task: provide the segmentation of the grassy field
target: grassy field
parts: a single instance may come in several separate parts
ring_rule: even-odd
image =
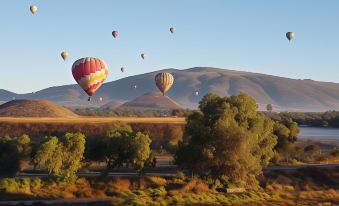
[[[186,123],[185,118],[165,117],[85,117],[63,118],[55,118],[33,117],[0,117],[0,123],[108,123],[120,121],[120,122],[133,123],[161,123],[180,124],[184,124]]]

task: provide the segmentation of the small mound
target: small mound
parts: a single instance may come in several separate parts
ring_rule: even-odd
[[[113,100],[105,104],[100,107],[102,109],[114,109],[118,107],[127,101],[119,100]]]
[[[0,116],[3,117],[61,117],[65,118],[74,117],[78,117],[76,114],[66,108],[46,100],[13,100],[1,105],[0,106]]]
[[[182,109],[182,107],[168,96],[164,96],[160,93],[147,93],[142,96],[138,97],[135,99],[131,101],[125,103],[119,107],[117,108],[122,109],[142,109],[149,110],[147,109],[153,110],[157,110],[178,109]]]

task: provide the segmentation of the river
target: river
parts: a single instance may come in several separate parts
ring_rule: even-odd
[[[302,142],[306,142],[308,141],[313,142],[317,142],[328,145],[335,145],[339,146],[339,128],[328,128],[310,127],[300,126],[300,133],[298,139],[298,141]]]

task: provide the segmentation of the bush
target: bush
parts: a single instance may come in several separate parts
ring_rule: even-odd
[[[0,190],[2,190],[8,192],[20,191],[24,190],[25,191],[30,192],[31,185],[32,186],[36,186],[37,182],[40,182],[41,184],[41,179],[37,178],[33,179],[34,183],[32,184],[32,180],[29,178],[5,178],[0,180]]]
[[[167,184],[167,180],[161,177],[153,176],[147,177],[147,179],[154,185],[158,187],[163,186],[165,186]]]
[[[338,158],[339,158],[339,150],[335,150],[331,152],[331,156]]]

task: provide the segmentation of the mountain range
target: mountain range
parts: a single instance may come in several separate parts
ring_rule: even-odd
[[[150,92],[157,92],[158,90],[154,83],[154,76],[159,72],[169,72],[173,74],[175,81],[174,85],[167,94],[168,96],[185,108],[195,108],[204,94],[212,92],[222,96],[235,95],[240,92],[244,92],[254,97],[257,101],[259,106],[259,110],[265,110],[266,104],[272,104],[275,111],[316,111],[339,110],[339,84],[337,83],[315,81],[308,79],[303,80],[286,78],[276,76],[254,73],[206,67],[196,67],[184,70],[172,69],[167,69],[128,77],[114,81],[105,83],[97,92],[93,97],[91,102],[87,102],[87,95],[82,91],[78,85],[70,85],[50,87],[33,93],[23,94],[16,94],[12,92],[4,90],[0,90],[0,101],[4,102],[14,99],[45,99],[69,107],[99,107],[112,102],[126,102]],[[198,97],[196,94],[197,90],[199,93]],[[98,100],[102,97],[103,101]]]

